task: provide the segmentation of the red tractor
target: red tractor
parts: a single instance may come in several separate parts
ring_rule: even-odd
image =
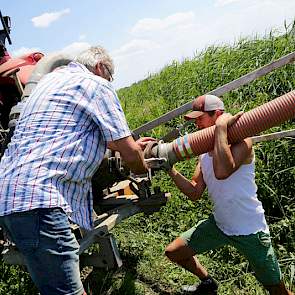
[[[9,16],[3,16],[0,10],[0,15],[1,23],[3,28],[0,32],[0,130],[0,139],[1,155],[4,148],[4,143],[8,133],[9,123],[10,120],[9,115],[12,107],[19,102],[23,94],[24,85],[26,84],[36,64],[44,55],[39,52],[33,52],[13,59],[8,52],[5,45],[6,39],[10,45],[11,44],[10,33],[11,24]]]

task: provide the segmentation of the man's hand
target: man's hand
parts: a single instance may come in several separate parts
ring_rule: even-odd
[[[127,136],[127,137],[110,142],[109,141],[108,147],[116,151],[120,152],[120,156],[121,155],[123,160],[131,170],[134,174],[139,174],[137,175],[147,173],[148,169],[147,165],[144,161],[144,155],[142,150],[141,145],[134,141],[134,140],[131,136]],[[147,140],[143,138],[143,139],[139,142],[144,144]]]
[[[216,178],[220,180],[226,179],[233,173],[244,163],[248,160],[251,154],[252,150],[252,145],[245,139],[238,143],[233,144],[229,146],[227,135],[228,127],[234,124],[241,116],[244,112],[240,112],[233,116],[230,114],[224,114],[218,117],[216,121],[215,135],[214,138],[213,163],[214,173]]]
[[[222,127],[228,127],[230,126],[240,118],[243,113],[243,111],[241,111],[234,115],[229,114],[231,113],[225,113],[219,116],[216,121],[215,125],[218,127],[224,126]]]
[[[140,147],[143,151],[147,145],[148,144],[151,142],[155,142],[158,140],[151,137],[142,137],[140,138],[135,142],[140,146]]]

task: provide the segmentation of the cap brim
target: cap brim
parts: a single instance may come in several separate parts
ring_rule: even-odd
[[[204,113],[200,111],[195,111],[191,112],[185,115],[184,118],[186,120],[190,120],[195,119],[203,115]]]

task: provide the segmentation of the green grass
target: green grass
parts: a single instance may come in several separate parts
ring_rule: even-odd
[[[115,228],[114,232],[120,249],[124,264],[120,270],[107,272],[94,269],[85,280],[84,284],[88,294],[179,294],[180,285],[195,282],[195,278],[189,273],[171,263],[164,256],[165,246],[181,233],[192,226],[199,220],[206,218],[211,210],[211,205],[206,196],[196,203],[190,202],[179,192],[166,174],[160,171],[154,178],[153,184],[161,187],[162,191],[169,191],[173,198],[158,212],[149,216],[137,215],[125,221]],[[119,90],[118,94],[130,125],[133,129],[191,100],[192,96],[201,95],[281,57],[295,50],[295,37],[290,27],[280,35],[272,33],[263,38],[244,39],[231,46],[211,47],[182,62],[173,62],[158,73],[127,88]],[[285,281],[290,288],[295,292],[295,151],[294,138],[264,143],[255,146],[256,162],[256,175],[259,198],[263,203],[273,239],[273,243],[281,266]],[[253,275],[246,260],[235,249],[226,247],[199,257],[201,261],[220,284],[220,294],[265,294]],[[288,65],[231,92],[224,95],[223,99],[228,110],[233,113],[242,110],[246,111],[288,92],[295,89],[295,70],[294,65]],[[37,294],[27,274],[17,267],[7,266],[0,262],[0,294]],[[181,116],[145,134],[159,138],[172,128],[183,122]],[[177,168],[189,178],[192,174],[196,159],[176,164]],[[294,119],[270,130],[275,131],[294,128]]]

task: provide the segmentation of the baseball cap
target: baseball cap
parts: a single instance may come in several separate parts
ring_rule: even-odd
[[[214,95],[204,95],[196,98],[193,102],[192,107],[193,111],[189,113],[184,116],[185,120],[190,120],[199,117],[205,113],[203,112],[219,110],[224,110],[224,105],[221,99],[218,97]]]

